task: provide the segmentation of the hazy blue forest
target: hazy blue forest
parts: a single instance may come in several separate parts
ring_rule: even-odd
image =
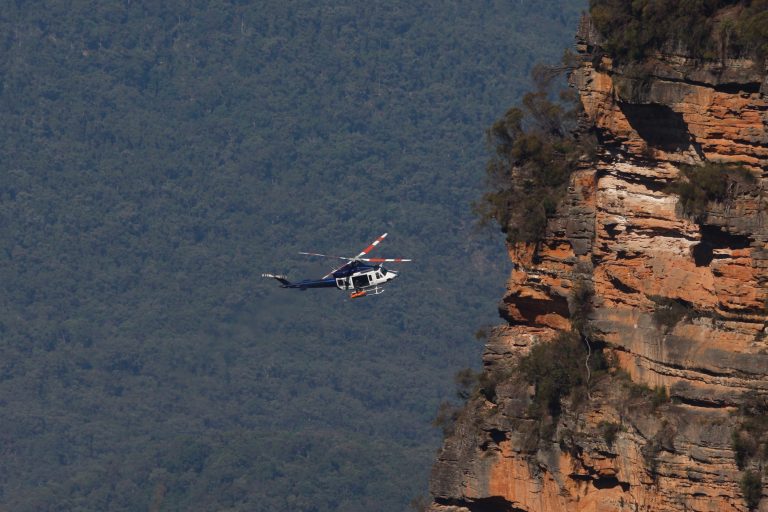
[[[508,270],[500,233],[476,231],[470,204],[481,196],[488,152],[483,131],[528,89],[527,73],[536,62],[555,62],[571,41],[584,0],[542,0],[409,2],[293,1],[15,1],[4,2],[0,14],[0,509],[18,511],[405,511],[413,498],[426,494],[428,474],[441,433],[430,425],[440,402],[452,396],[454,372],[479,363],[480,345],[472,333],[494,320]],[[353,255],[385,230],[391,234],[375,254],[414,258],[384,295],[354,301],[336,290],[284,291],[259,274],[286,271],[295,279],[324,275],[331,266],[296,254],[300,250]]]

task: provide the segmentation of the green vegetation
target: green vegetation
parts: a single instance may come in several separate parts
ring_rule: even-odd
[[[711,203],[720,203],[729,199],[733,196],[736,184],[750,185],[756,183],[756,179],[745,167],[709,162],[707,162],[700,166],[681,166],[681,178],[670,185],[669,190],[680,197],[680,204],[684,214],[692,217],[698,221],[703,219]]]
[[[768,459],[768,397],[761,395],[756,392],[748,392],[743,396],[739,409],[741,423],[732,433],[732,447],[735,453],[735,459],[738,467],[742,470],[746,469],[752,461],[758,461],[757,466],[761,468]],[[762,480],[761,473],[752,470],[748,470],[743,473],[740,484],[745,501],[750,509],[756,508],[760,501],[762,493]]]
[[[648,440],[641,450],[643,458],[644,465],[647,469],[650,475],[655,478],[658,470],[658,455],[663,449],[659,437],[655,437]]]
[[[753,509],[757,508],[762,496],[762,478],[760,473],[753,471],[746,471],[743,475],[740,481],[740,487],[746,503],[749,509]]]
[[[463,368],[454,375],[455,393],[458,402],[448,400],[441,403],[436,416],[432,423],[433,426],[441,429],[444,435],[448,435],[453,432],[455,423],[460,416],[466,401],[480,395],[492,402],[496,401],[496,386],[510,378],[515,374],[512,370],[499,370],[491,371],[483,370],[476,372],[470,368]]]
[[[737,464],[743,470],[751,460],[756,458],[761,461],[768,461],[768,398],[751,391],[743,396],[739,412],[742,418],[740,425],[732,434],[732,446],[734,450]]]
[[[559,102],[552,101],[547,88],[553,81],[539,83],[538,91],[525,94],[520,106],[509,109],[502,118],[496,121],[486,133],[495,154],[487,166],[488,185],[491,189],[474,208],[482,223],[496,221],[509,242],[537,242],[546,227],[547,218],[553,214],[564,192],[571,174],[577,167],[579,160],[592,152],[595,143],[594,138],[586,133],[577,133],[576,128],[581,105],[573,91],[561,91]]]
[[[514,376],[515,372],[514,369],[508,369],[504,370],[494,370],[493,372],[485,371],[481,372],[478,376],[478,392],[482,394],[486,400],[493,402],[496,401],[498,385],[507,381]]]
[[[670,402],[670,396],[668,388],[664,385],[660,385],[652,387],[646,384],[632,381],[631,376],[624,370],[619,369],[615,373],[615,379],[622,384],[624,388],[628,391],[628,399],[635,399],[642,398],[645,403],[649,403],[654,411],[666,403]]]
[[[432,426],[439,428],[444,436],[450,436],[454,431],[454,426],[459,417],[463,406],[447,401],[440,404],[436,415],[432,422]]]
[[[652,391],[651,403],[654,409],[670,401],[670,397],[669,392],[666,386],[661,385],[659,386],[655,386]]]
[[[479,394],[484,396],[486,400],[494,402],[496,398],[496,387],[514,375],[513,369],[503,370],[497,369],[492,371],[484,370],[476,372],[470,368],[465,368],[456,373],[454,380],[456,387],[456,397],[461,401],[465,401]],[[445,407],[445,403],[440,407]]]
[[[735,459],[739,469],[744,469],[748,461],[754,457],[758,452],[758,444],[752,434],[746,431],[734,430],[731,437],[732,443],[732,447],[735,453]]]
[[[593,309],[593,305],[594,287],[592,279],[592,269],[585,269],[577,265],[574,275],[573,282],[573,287],[568,297],[568,302],[571,326],[573,330],[577,332],[586,339],[592,335],[589,320],[589,316]]]
[[[587,380],[587,370],[585,363],[587,352],[586,345],[577,334],[572,333],[561,333],[553,341],[540,343],[534,346],[528,354],[520,360],[518,370],[525,382],[535,386],[535,392],[531,408],[532,416],[543,417],[547,412],[554,418],[560,414],[562,398],[570,395],[577,399],[586,392]],[[606,369],[606,364],[601,352],[596,350],[590,360],[590,372]]]
[[[3,3],[0,19],[0,356],[0,428],[3,438],[2,510],[188,511],[193,510],[324,512],[404,510],[412,497],[423,493],[440,434],[428,424],[450,388],[452,369],[476,363],[480,347],[471,341],[474,328],[495,321],[495,307],[506,277],[500,240],[494,245],[474,239],[468,202],[482,193],[483,129],[507,106],[520,100],[534,61],[554,61],[570,43],[582,1],[476,2],[229,1],[48,1]],[[308,261],[295,252],[309,250],[341,254],[358,250],[385,230],[391,236],[376,254],[415,258],[384,296],[352,302],[338,291],[286,291],[259,277],[262,271],[288,272],[291,279],[324,275],[333,263]]]
[[[540,438],[551,439],[561,408],[562,399],[569,396],[574,404],[589,396],[589,389],[592,384],[593,377],[606,370],[608,366],[601,346],[596,346],[590,341],[591,329],[589,322],[589,315],[592,309],[592,299],[594,292],[591,279],[591,269],[579,263],[574,272],[573,285],[568,301],[572,328],[570,332],[560,332],[554,340],[535,344],[528,354],[520,359],[517,365],[516,372],[524,382],[534,386],[534,395],[529,410],[529,415],[541,419]]]
[[[689,0],[681,2],[671,2],[663,0],[638,0],[630,2],[622,0],[590,0],[590,14],[597,29],[605,40],[605,50],[622,64],[641,61],[653,52],[670,45],[674,47],[680,45],[695,57],[710,59],[718,59],[728,55],[750,54],[760,56],[768,53],[768,0]]]
[[[466,400],[477,391],[478,381],[479,377],[484,372],[476,373],[470,368],[465,368],[456,373],[454,380],[456,384],[457,392],[456,390],[457,397],[461,400]]]
[[[484,342],[487,340],[490,335],[492,327],[490,326],[482,326],[475,331],[474,336],[477,341]]]
[[[631,382],[629,386],[630,398],[644,398],[649,400],[649,402],[654,410],[660,406],[670,401],[669,391],[666,387],[662,385],[651,387],[646,384]]]
[[[729,33],[725,31],[733,31],[737,34],[735,44],[746,50],[754,49],[757,54],[760,58],[764,58],[768,53],[768,0],[751,0],[748,7],[744,10],[735,23],[728,24],[723,27],[723,35],[727,37]]]

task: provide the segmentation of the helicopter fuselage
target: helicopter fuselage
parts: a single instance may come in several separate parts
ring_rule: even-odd
[[[341,290],[363,290],[377,287],[383,285],[397,277],[397,273],[386,269],[382,266],[361,265],[356,268],[350,269],[342,272],[334,273],[334,277],[337,288]]]
[[[380,263],[387,262],[399,263],[413,261],[405,258],[370,258],[366,257],[388,234],[384,233],[355,257],[333,256],[324,254],[305,252],[299,252],[305,255],[346,260],[345,264],[320,279],[295,282],[289,282],[285,275],[262,274],[262,277],[277,279],[283,288],[290,288],[304,290],[311,288],[327,288],[334,287],[340,290],[352,291],[351,298],[361,297],[370,294],[377,295],[384,292],[383,286],[397,277],[398,273],[385,269]]]
[[[331,277],[315,280],[307,280],[291,283],[283,279],[280,280],[283,288],[296,288],[300,289],[336,287],[340,290],[351,291],[360,291],[375,288],[395,279],[398,273],[386,269],[380,265],[370,265],[359,262],[354,263],[339,271],[333,273]]]

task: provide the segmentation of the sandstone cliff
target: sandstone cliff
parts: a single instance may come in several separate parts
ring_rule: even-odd
[[[599,135],[598,157],[574,173],[565,199],[547,225],[545,238],[535,246],[509,246],[509,255],[515,265],[500,310],[507,323],[495,329],[484,350],[485,379],[497,382],[493,395],[478,393],[469,400],[444,444],[431,478],[432,511],[747,511],[743,475],[761,475],[764,454],[751,453],[737,462],[734,437],[743,424],[743,403],[747,392],[768,391],[768,143],[768,81],[764,63],[742,57],[703,63],[672,51],[661,53],[643,63],[642,69],[617,66],[595,49],[600,40],[586,18],[580,27],[577,47],[582,61],[570,79],[580,95],[587,119]],[[515,363],[537,343],[544,343],[571,327],[573,288],[586,281],[590,286],[589,339],[614,365],[607,373],[592,380],[587,399],[567,398],[553,428],[542,429],[542,421],[528,414],[533,390],[514,378]],[[705,162],[731,163],[743,166],[754,179],[729,181],[726,201],[709,202],[704,213],[686,215],[669,185],[679,179],[682,167]],[[665,390],[670,399],[655,401],[637,388]],[[677,308],[672,320],[659,322],[658,311]],[[759,510],[768,510],[768,499],[763,499]]]

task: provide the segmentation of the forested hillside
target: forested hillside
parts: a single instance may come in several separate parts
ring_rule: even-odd
[[[124,2],[10,2],[0,13],[0,443],[0,509],[18,511],[133,510],[327,511],[404,510],[411,499],[424,492],[438,434],[429,425],[439,402],[450,394],[453,372],[480,359],[473,332],[489,321],[505,280],[502,243],[474,233],[469,203],[480,195],[487,154],[482,133],[528,86],[525,78],[535,61],[555,61],[570,41],[583,0],[443,2],[415,7],[412,2],[186,1]],[[351,302],[342,292],[281,290],[258,276],[265,271],[289,271],[291,278],[322,276],[330,267],[295,254],[301,250],[353,255],[385,230],[391,235],[376,253],[415,259],[383,296]]]

